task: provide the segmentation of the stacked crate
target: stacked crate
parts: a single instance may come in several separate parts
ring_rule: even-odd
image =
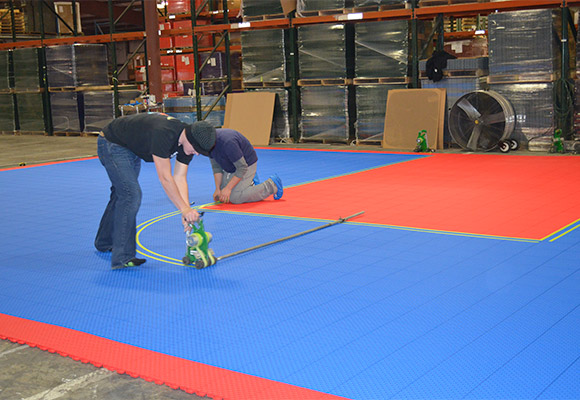
[[[242,32],[241,39],[242,52],[243,56],[242,63],[242,86],[246,90],[276,93],[276,97],[271,136],[273,141],[288,141],[290,137],[289,112],[289,93],[287,89],[290,85],[287,79],[286,32],[278,29],[250,31]]]
[[[47,130],[45,123],[45,107],[47,94],[43,91],[41,82],[42,62],[41,49],[33,48],[25,48],[21,49],[14,49],[13,53],[14,89],[17,115],[16,124],[16,128],[19,133],[46,134]]]
[[[346,8],[352,7],[352,0],[297,0],[297,14],[300,16],[312,16],[332,14],[339,13],[343,13]]]
[[[409,23],[405,21],[381,21],[373,22],[359,23],[355,25],[355,77],[353,81],[356,92],[356,111],[355,134],[357,143],[381,143],[383,138],[387,97],[389,90],[407,88],[408,83],[409,55]]]
[[[197,104],[196,97],[190,96],[178,96],[168,98],[164,100],[164,109],[165,113],[178,119],[183,122],[190,124],[197,121]],[[225,115],[225,97],[218,98],[218,96],[210,95],[203,95],[200,97],[202,110],[202,118],[215,127],[222,127]],[[211,106],[215,104],[210,113]]]
[[[358,11],[377,10],[381,11],[398,8],[405,8],[408,4],[407,0],[353,0],[354,11]]]
[[[50,46],[46,48],[47,76],[50,97],[51,113],[54,134],[80,134],[84,132],[85,124],[83,118],[85,114],[83,94],[84,91],[110,91],[108,72],[107,51],[106,45],[94,44],[74,44],[72,45]],[[89,100],[86,104],[92,104]]]
[[[105,90],[95,91],[89,90],[80,92],[79,103],[80,119],[83,123],[83,132],[86,134],[92,134],[100,132],[104,127],[108,123],[116,117],[116,112],[114,104],[114,92],[111,90]],[[118,91],[119,105],[130,103],[140,96],[140,90],[125,90]]]
[[[354,73],[354,62],[353,49],[354,33],[353,26],[348,24],[322,24],[298,27],[299,72],[300,100],[301,105],[300,136],[300,141],[337,142],[349,143],[352,139],[354,98],[354,92],[352,88],[352,77]]]
[[[561,31],[561,12],[553,10],[531,10],[496,13],[488,17],[489,46],[489,88],[504,96],[513,106],[516,117],[515,133],[511,136],[523,144],[527,144],[530,150],[545,150],[549,145],[555,128],[554,89],[561,71],[561,50],[558,38]],[[537,143],[546,143],[543,147]]]
[[[257,20],[264,18],[283,18],[284,16],[282,7],[280,1],[249,0],[242,0],[242,15],[246,21]]]
[[[0,52],[0,132],[11,133],[15,131],[14,104],[14,96],[12,93],[12,86],[11,82],[13,78],[11,74],[10,66],[11,50],[4,50]]]

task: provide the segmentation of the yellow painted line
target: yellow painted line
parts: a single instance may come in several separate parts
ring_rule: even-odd
[[[580,219],[577,219],[569,224],[553,232],[542,239],[543,240],[545,240],[575,225],[580,222]],[[570,229],[555,237],[548,241],[552,242],[560,238],[570,232],[577,228],[576,227],[572,229]]]
[[[549,240],[551,242],[552,242],[562,237],[576,229],[580,227],[580,225],[577,225],[572,228],[564,232],[558,236],[555,237]]]

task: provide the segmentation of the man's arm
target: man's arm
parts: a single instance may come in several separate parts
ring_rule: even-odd
[[[188,199],[188,194],[186,178],[187,165],[176,162],[176,171],[177,179],[172,175],[170,158],[163,158],[153,155],[153,159],[160,182],[164,190],[171,201],[182,214],[187,223],[193,223],[199,219],[199,215],[197,211],[191,208]]]
[[[236,170],[234,174],[228,183],[221,191],[220,197],[220,201],[227,203],[229,202],[229,199],[234,188],[242,179],[248,170],[248,166],[246,162],[244,157],[242,157],[234,163]]]

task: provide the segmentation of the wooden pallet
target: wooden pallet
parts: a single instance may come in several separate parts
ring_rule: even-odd
[[[419,7],[439,6],[446,5],[462,4],[477,3],[486,3],[490,1],[488,0],[420,0],[419,3]]]
[[[411,81],[409,77],[381,77],[377,78],[354,78],[353,81],[354,85],[381,84],[407,84]]]
[[[363,6],[359,7],[355,7],[348,9],[348,13],[358,13],[382,11],[385,11],[401,9],[406,9],[411,8],[410,3],[406,2],[401,4],[379,5]]]
[[[262,82],[242,82],[242,86],[244,89],[261,88],[281,88],[290,87],[291,83],[289,82],[277,81],[271,81],[269,82],[266,81]]]
[[[108,86],[76,86],[56,87],[52,87],[48,88],[49,92],[72,92],[95,91],[104,91],[111,90],[111,86],[106,85]]]
[[[346,9],[342,8],[344,9],[337,9],[321,10],[305,11],[301,11],[300,14],[301,17],[313,17],[322,16],[346,14],[350,12],[350,9]]]
[[[26,131],[18,130],[13,133],[16,135],[35,135],[48,136],[48,133],[44,131]]]
[[[82,136],[82,132],[64,131],[54,131],[53,134],[55,136]]]
[[[351,143],[350,139],[343,138],[345,139],[339,138],[319,138],[311,137],[309,138],[303,137],[301,138],[300,139],[300,143],[307,143],[328,144],[345,144],[347,145]]]
[[[16,131],[12,130],[14,131],[0,131],[0,135],[15,135],[16,133]]]
[[[282,19],[286,18],[286,15],[282,13],[278,13],[280,14],[273,14],[254,16],[244,16],[243,18],[243,22],[250,22],[261,21],[278,19]]]
[[[557,79],[557,75],[554,73],[541,73],[539,74],[532,74],[510,75],[489,75],[487,78],[487,84],[510,83],[529,83],[552,82]]]
[[[444,70],[442,75],[446,78],[477,78],[481,77],[488,76],[489,72],[488,70],[477,69],[475,70]],[[423,70],[420,74],[420,79],[428,79],[427,73]]]
[[[82,131],[81,136],[86,137],[95,137],[99,136],[100,132],[83,132]]]
[[[298,79],[298,86],[337,86],[348,85],[353,83],[353,79],[339,78],[328,78],[324,79]]]

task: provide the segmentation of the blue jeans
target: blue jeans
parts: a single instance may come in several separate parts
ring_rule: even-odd
[[[141,204],[142,192],[138,181],[141,165],[141,159],[128,149],[108,141],[104,137],[98,136],[98,156],[101,163],[105,168],[111,182],[111,188],[110,198],[101,220],[94,244],[98,251],[112,251],[112,266],[121,266],[136,256],[136,217]]]

